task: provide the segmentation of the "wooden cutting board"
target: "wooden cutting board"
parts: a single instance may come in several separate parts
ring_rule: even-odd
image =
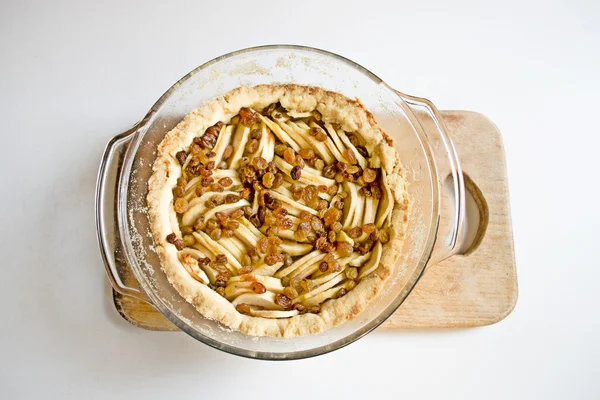
[[[481,215],[487,217],[487,226],[481,226],[474,244],[465,255],[457,255],[427,269],[425,273],[404,303],[379,329],[442,328],[472,327],[493,324],[505,318],[514,309],[517,299],[517,282],[504,151],[500,132],[494,124],[482,114],[466,111],[443,111],[442,115],[458,152],[462,168],[466,175],[466,185],[473,197]],[[178,330],[173,324],[151,305],[129,296],[124,296],[113,291],[114,304],[122,317],[134,325],[148,330],[173,331]],[[133,286],[137,286],[131,270],[120,271],[124,283]]]

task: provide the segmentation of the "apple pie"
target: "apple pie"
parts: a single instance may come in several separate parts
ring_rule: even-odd
[[[392,274],[400,253],[408,219],[408,196],[399,158],[392,141],[360,102],[321,88],[287,84],[237,88],[193,111],[168,133],[159,145],[147,196],[152,232],[164,272],[175,289],[204,316],[251,335],[289,337],[321,332],[357,316],[382,289]]]

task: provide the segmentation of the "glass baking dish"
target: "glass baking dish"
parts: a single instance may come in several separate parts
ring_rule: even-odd
[[[272,45],[245,49],[221,56],[197,68],[178,81],[160,98],[143,119],[131,129],[113,138],[107,145],[100,169],[96,197],[96,218],[99,243],[110,281],[117,292],[149,302],[180,329],[200,341],[220,350],[247,357],[263,359],[295,359],[323,354],[340,348],[360,338],[380,325],[401,305],[422,275],[427,265],[432,265],[456,253],[462,237],[465,211],[465,191],[462,173],[454,147],[446,132],[441,116],[430,101],[399,93],[362,66],[338,55],[314,48],[285,45]],[[153,247],[146,210],[147,184],[158,145],[166,134],[190,111],[234,88],[273,83],[290,83],[318,86],[341,93],[350,98],[358,98],[372,112],[380,126],[394,139],[405,171],[411,203],[409,225],[402,255],[397,263],[396,272],[383,291],[355,318],[320,334],[291,338],[254,337],[227,328],[214,321],[205,318],[180,296],[167,280]],[[129,266],[139,284],[140,290],[119,280],[118,269]]]

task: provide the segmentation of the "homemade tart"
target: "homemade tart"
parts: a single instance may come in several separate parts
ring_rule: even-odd
[[[168,134],[159,146],[148,193],[149,216],[157,252],[168,279],[178,292],[204,316],[251,335],[288,337],[320,332],[352,318],[362,311],[390,277],[400,253],[408,219],[408,197],[400,163],[392,141],[360,102],[320,88],[295,85],[261,85],[252,88],[241,87],[191,112]]]

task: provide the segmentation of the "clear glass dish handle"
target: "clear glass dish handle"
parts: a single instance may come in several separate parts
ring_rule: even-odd
[[[453,143],[448,134],[441,115],[434,105],[428,100],[411,96],[395,91],[407,104],[419,122],[415,127],[424,137],[436,171],[438,187],[439,211],[438,229],[433,250],[427,266],[436,264],[457,253],[460,249],[464,234],[466,209],[465,190],[464,178],[457,153]]]
[[[128,286],[122,281],[119,272],[119,268],[129,268],[121,255],[121,239],[119,233],[116,214],[117,202],[117,185],[124,154],[137,128],[137,126],[112,138],[108,143],[104,152],[99,171],[97,182],[95,202],[97,236],[102,257],[110,283],[114,290],[121,294],[131,296],[149,303],[148,297],[140,289]]]

